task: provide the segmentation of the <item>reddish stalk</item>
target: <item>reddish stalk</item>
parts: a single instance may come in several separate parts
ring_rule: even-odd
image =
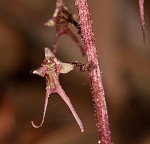
[[[97,117],[98,124],[97,124],[99,136],[100,136],[100,140],[101,144],[110,144],[112,143],[111,139],[111,135],[109,127],[108,116],[106,104],[105,96],[103,87],[101,74],[98,61],[98,57],[97,53],[95,40],[92,28],[90,15],[88,5],[87,0],[76,0],[75,4],[77,5],[78,10],[82,36],[86,50],[87,50],[88,63],[90,63],[94,65],[95,67],[93,70],[89,71],[89,76],[91,83],[92,92],[95,104],[95,106]]]

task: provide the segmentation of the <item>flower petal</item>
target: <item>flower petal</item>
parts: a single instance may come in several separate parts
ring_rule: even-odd
[[[63,73],[64,74],[69,72],[74,69],[74,65],[66,63],[60,63],[61,67],[60,69],[60,73]]]
[[[31,121],[33,127],[35,128],[39,128],[43,125],[44,121],[47,108],[49,95],[51,94],[51,92],[49,88],[46,88],[46,92],[45,101],[43,114],[42,123],[41,121],[40,125],[35,125],[33,121]]]
[[[33,74],[36,74],[42,77],[44,77],[44,75],[42,71],[42,67],[39,68],[33,71]]]
[[[144,13],[144,0],[139,0],[139,6],[140,16],[142,28],[143,34],[143,39],[145,43],[145,26]]]
[[[46,47],[45,50],[45,59],[48,60],[51,58],[54,58],[55,57],[51,50],[50,49]]]
[[[82,122],[79,117],[74,108],[69,98],[65,93],[61,86],[57,89],[57,92],[65,102],[68,106],[72,113],[79,126],[81,130],[81,132],[84,132],[84,128]]]

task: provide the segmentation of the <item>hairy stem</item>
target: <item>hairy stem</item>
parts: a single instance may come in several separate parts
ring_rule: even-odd
[[[77,6],[79,14],[79,18],[80,22],[82,36],[86,50],[87,50],[88,63],[92,63],[95,67],[93,70],[89,71],[89,76],[91,83],[92,92],[95,104],[95,106],[97,117],[98,124],[97,125],[100,138],[101,144],[110,144],[112,143],[111,138],[111,136],[109,127],[108,116],[107,110],[105,97],[104,90],[103,88],[101,75],[98,61],[98,57],[96,47],[95,40],[92,28],[89,10],[87,0],[75,0],[75,3]]]

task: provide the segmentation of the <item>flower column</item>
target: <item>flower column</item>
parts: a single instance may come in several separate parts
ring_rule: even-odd
[[[84,43],[86,51],[87,51],[88,63],[90,63],[94,66],[93,70],[89,71],[89,75],[91,83],[92,92],[95,104],[95,106],[97,117],[97,121],[98,121],[97,125],[101,144],[110,144],[112,143],[111,138],[108,120],[108,116],[105,98],[104,91],[102,83],[102,79],[101,77],[100,70],[98,62],[98,57],[96,47],[95,40],[92,28],[89,10],[87,2],[87,0],[76,0],[75,3],[77,6],[79,14],[80,25],[81,27],[82,36]]]

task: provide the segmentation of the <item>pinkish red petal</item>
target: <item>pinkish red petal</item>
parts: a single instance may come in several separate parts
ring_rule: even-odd
[[[145,43],[145,26],[144,13],[144,0],[139,0],[139,6],[140,16],[142,28],[143,34],[143,39]]]
[[[35,125],[33,121],[31,121],[33,127],[35,128],[39,128],[43,125],[44,121],[47,108],[48,102],[48,98],[51,93],[50,89],[47,87],[46,90],[45,102],[44,107],[43,116],[42,121],[39,125]]]
[[[57,92],[65,102],[68,106],[72,113],[79,126],[81,130],[81,132],[84,132],[84,128],[82,123],[80,119],[73,106],[69,98],[61,87],[61,85],[57,90]]]

